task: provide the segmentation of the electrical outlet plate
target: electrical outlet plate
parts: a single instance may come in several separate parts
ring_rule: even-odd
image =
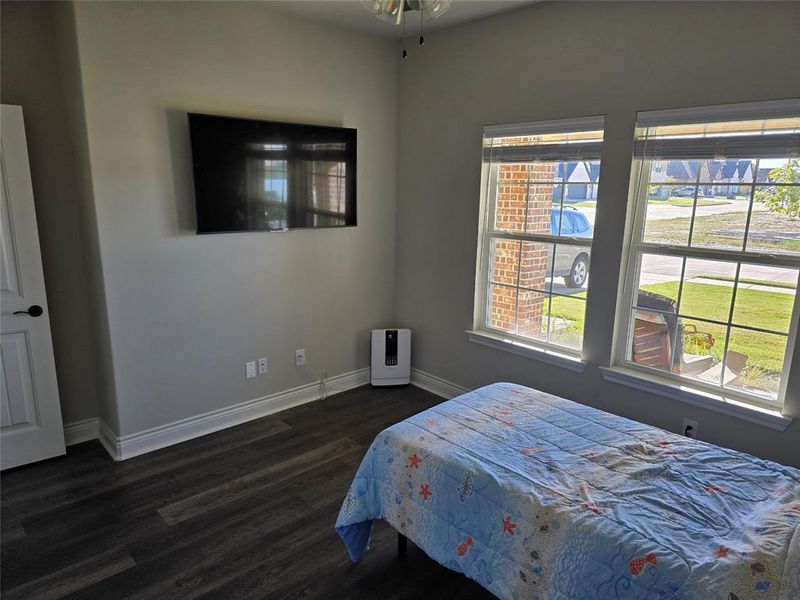
[[[258,358],[258,375],[263,375],[268,373],[268,362],[266,357]]]
[[[295,358],[296,366],[302,366],[306,364],[306,356],[305,349],[303,348],[301,349],[297,349],[295,353]]]
[[[246,364],[246,378],[248,379],[256,377],[256,361],[247,361]]]
[[[687,437],[694,439],[698,439],[698,434],[699,426],[697,421],[692,420],[684,418],[682,424],[681,434]]]

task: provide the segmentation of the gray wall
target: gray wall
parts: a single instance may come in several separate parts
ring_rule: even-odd
[[[662,397],[656,397],[602,380],[597,365],[609,364],[622,245],[636,111],[800,96],[800,3],[586,3],[564,2],[538,4],[428,36],[424,50],[402,65],[400,81],[397,286],[399,322],[414,329],[414,366],[470,388],[500,380],[516,381],[675,431],[684,416],[699,420],[702,439],[800,466],[800,422],[781,433]],[[476,245],[478,225],[481,132],[484,124],[520,122],[598,114],[606,114],[606,130],[587,313],[585,357],[592,365],[582,375],[468,342],[463,330],[472,327]],[[789,409],[800,416],[800,351],[796,351]]]
[[[294,367],[294,349],[304,347],[315,370],[333,375],[368,366],[368,329],[390,323],[393,306],[395,247],[397,65],[394,43],[277,13],[263,3],[120,3],[84,2],[74,5],[81,90],[85,115],[90,184],[106,305],[116,413],[109,407],[108,424],[121,436],[313,381],[310,370]],[[348,126],[359,129],[359,225],[351,229],[196,236],[186,111]],[[251,380],[244,379],[244,362],[267,355],[271,373]]]
[[[97,416],[98,393],[97,356],[94,334],[96,320],[93,316],[88,284],[85,245],[85,221],[82,217],[73,151],[73,140],[67,127],[67,109],[57,50],[57,34],[52,5],[45,3],[4,2],[0,22],[0,99],[2,103],[21,105],[23,109],[38,223],[63,419],[68,423]]]

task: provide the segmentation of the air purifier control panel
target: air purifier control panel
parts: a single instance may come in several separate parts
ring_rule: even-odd
[[[411,333],[409,329],[382,329],[371,331],[371,382],[373,386],[404,385],[410,383],[410,341]]]
[[[398,330],[385,330],[385,357],[384,364],[387,366],[396,366],[398,363],[397,346]]]

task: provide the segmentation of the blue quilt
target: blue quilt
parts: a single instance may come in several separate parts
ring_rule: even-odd
[[[452,399],[388,428],[377,436],[360,466],[343,503],[336,526],[354,562],[368,549],[373,519],[385,519],[438,562],[473,579],[502,599],[678,598],[687,599],[800,599],[800,474],[798,470],[674,434],[522,386],[500,382]]]

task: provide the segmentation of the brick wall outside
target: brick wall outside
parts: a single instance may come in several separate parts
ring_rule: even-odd
[[[548,234],[550,230],[550,217],[554,184],[528,183],[532,181],[553,181],[555,177],[555,165],[551,163],[528,163],[524,164],[501,164],[498,171],[496,209],[496,229],[509,232]],[[516,285],[518,269],[521,287],[545,290],[549,254],[547,245],[535,242],[520,242],[509,240],[495,240],[492,264],[494,282]],[[542,294],[521,290],[517,309],[517,290],[495,286],[491,290],[489,324],[493,327],[531,337],[542,336],[542,328],[547,298]],[[518,325],[515,331],[515,317]]]

